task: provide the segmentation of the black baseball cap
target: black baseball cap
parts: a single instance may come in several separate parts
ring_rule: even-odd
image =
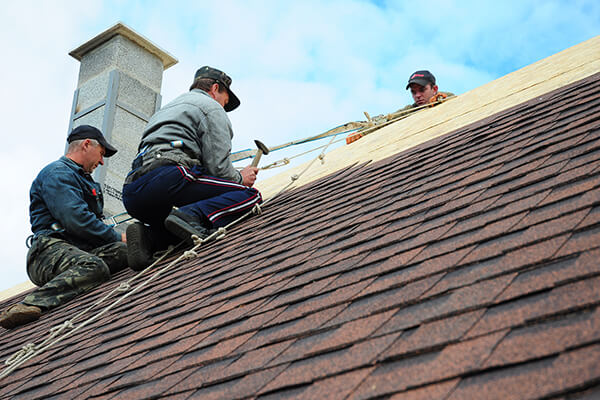
[[[70,143],[76,140],[93,139],[97,141],[104,147],[105,151],[104,157],[108,158],[115,154],[118,150],[108,143],[99,129],[89,125],[80,125],[72,130],[67,139],[67,142]]]
[[[409,89],[410,85],[413,83],[417,84],[421,86],[425,86],[430,83],[435,86],[436,80],[433,74],[426,70],[415,71],[410,77],[406,89]]]
[[[197,70],[194,77],[194,81],[199,78],[210,78],[215,80],[227,89],[229,96],[229,100],[224,108],[226,112],[231,111],[235,109],[240,105],[240,101],[236,95],[232,91],[230,87],[233,80],[226,74],[224,72],[209,66],[204,66]]]

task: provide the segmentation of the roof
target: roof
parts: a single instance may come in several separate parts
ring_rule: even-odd
[[[280,196],[266,207],[263,214],[241,224],[224,239],[207,245],[198,255],[162,275],[84,329],[22,366],[0,382],[0,398],[194,398],[213,399],[254,398],[443,399],[592,398],[600,395],[600,143],[600,72],[375,162],[355,163]],[[92,303],[134,273],[125,271],[97,289],[23,327],[0,335],[0,359],[5,359],[29,341],[39,342],[46,331]]]

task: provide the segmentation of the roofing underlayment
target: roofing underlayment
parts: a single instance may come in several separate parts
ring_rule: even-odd
[[[284,194],[221,240],[205,245],[194,259],[184,261],[80,331],[31,360],[0,381],[0,398],[47,398],[90,399],[167,397],[172,399],[329,398],[457,399],[594,398],[600,396],[600,95],[599,40],[593,40],[595,65],[552,90],[535,94],[526,101],[445,132],[373,161],[350,163]],[[40,342],[49,330],[101,297],[134,273],[127,270],[95,290],[19,329],[0,332],[0,359],[5,360],[27,342]],[[375,143],[383,148],[390,134],[426,117],[447,119],[450,107],[460,107],[461,97],[405,119],[345,147],[349,151]],[[25,295],[0,303],[2,308]]]

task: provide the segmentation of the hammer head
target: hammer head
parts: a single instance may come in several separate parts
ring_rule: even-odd
[[[269,152],[269,148],[262,143],[261,141],[257,140],[255,140],[255,143],[258,149],[262,151],[263,154],[267,155]]]

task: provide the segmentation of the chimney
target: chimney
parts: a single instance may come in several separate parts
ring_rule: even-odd
[[[69,132],[75,127],[86,123],[99,128],[109,142],[118,149],[117,154],[105,160],[105,165],[94,172],[94,179],[102,185],[105,205],[104,211],[106,216],[114,216],[125,211],[122,202],[122,185],[137,151],[143,129],[151,115],[160,108],[161,102],[160,92],[163,71],[177,63],[177,59],[122,23],[118,23],[80,46],[68,54],[81,62],[77,87],[74,94],[69,125]]]

